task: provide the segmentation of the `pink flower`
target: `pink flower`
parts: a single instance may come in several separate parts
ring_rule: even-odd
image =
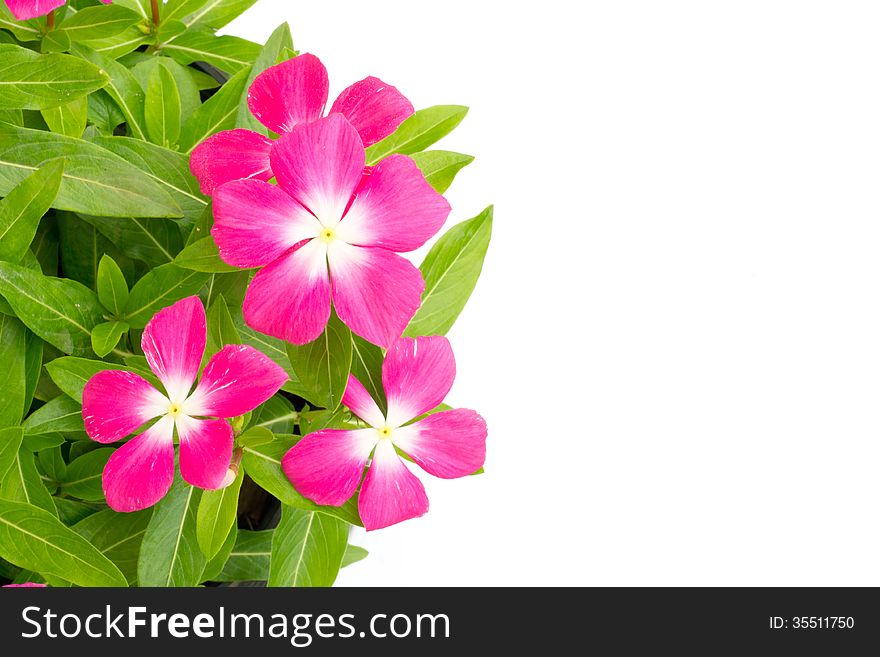
[[[257,407],[276,393],[287,379],[286,373],[266,356],[249,346],[227,345],[209,361],[194,392],[190,392],[200,367],[206,344],[206,315],[199,297],[189,297],[157,313],[145,328],[142,338],[142,348],[152,371],[162,382],[166,394],[162,394],[143,378],[133,373],[121,371],[101,371],[89,380],[83,392],[83,417],[88,435],[97,442],[110,443],[120,440],[154,418],[160,419],[142,433],[119,448],[110,458],[103,472],[103,488],[108,505],[116,511],[127,512],[147,508],[161,499],[171,486],[174,473],[173,435],[176,426],[180,446],[179,455],[181,474],[192,485],[206,489],[223,488],[231,459],[234,439],[232,427],[225,419],[197,419],[206,417],[230,418],[242,415]]]
[[[30,19],[48,14],[55,9],[67,3],[66,0],[5,0],[6,4],[13,15],[17,20],[25,20]],[[105,4],[111,4],[112,0],[100,0]]]
[[[298,344],[306,344],[320,336],[330,316],[331,298],[338,316],[357,334],[378,345],[387,346],[400,336],[420,304],[425,284],[418,269],[394,252],[412,251],[425,243],[443,225],[451,206],[427,182],[411,158],[400,155],[391,156],[365,171],[365,151],[357,130],[339,113],[318,121],[301,124],[276,142],[270,155],[277,186],[258,180],[238,180],[221,185],[215,192],[213,235],[223,261],[240,268],[264,267],[251,281],[243,306],[244,319],[254,330]]]
[[[290,132],[297,125],[314,121],[324,116],[328,95],[328,74],[321,61],[315,55],[303,54],[266,70],[255,79],[248,92],[248,105],[254,116],[271,131],[282,135]],[[241,128],[218,133],[207,139],[193,151],[190,162],[191,170],[200,182],[202,193],[212,194],[216,187],[232,180],[252,178],[269,181],[273,176],[269,154],[273,141],[258,133]],[[357,130],[365,146],[369,146],[389,135],[415,111],[412,105],[396,88],[374,77],[368,77],[346,88],[333,103],[330,112],[344,115]]]
[[[25,582],[27,583],[3,585],[3,588],[43,588],[48,585],[39,583]]]
[[[474,411],[461,409],[438,412],[411,424],[405,424],[439,405],[451,387],[455,376],[455,363],[451,348],[445,337],[399,339],[390,349],[383,364],[382,378],[389,411],[384,415],[361,383],[351,375],[342,403],[373,428],[356,430],[324,430],[304,436],[283,458],[283,469],[297,490],[304,496],[321,505],[340,506],[356,492],[371,452],[372,459],[359,495],[359,513],[367,530],[380,529],[427,513],[428,501],[422,483],[407,469],[395,448],[399,449],[430,474],[446,479],[472,475],[485,461],[487,428],[484,419]]]

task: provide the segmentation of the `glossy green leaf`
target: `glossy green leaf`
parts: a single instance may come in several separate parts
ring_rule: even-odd
[[[209,560],[216,556],[225,542],[236,520],[238,507],[238,498],[244,475],[244,471],[240,469],[233,484],[219,490],[207,490],[203,492],[199,503],[197,515],[197,542],[203,553]]]
[[[164,22],[173,21],[178,21],[183,23],[183,19],[206,4],[210,0],[167,0],[164,7],[160,7],[161,20]]]
[[[424,150],[452,131],[464,118],[468,111],[467,107],[452,105],[441,105],[420,110],[404,121],[395,132],[367,149],[367,164],[372,165],[391,154],[413,154]]]
[[[260,407],[254,414],[254,428],[261,428],[279,434],[293,434],[295,425],[299,418],[299,414],[289,400],[280,395],[275,395]]]
[[[130,368],[101,361],[72,357],[61,357],[45,364],[45,368],[54,383],[67,395],[80,404],[82,403],[82,392],[89,379],[100,371],[111,370],[131,371]]]
[[[208,278],[207,274],[182,269],[170,264],[152,269],[132,288],[126,309],[125,320],[134,328],[144,328],[156,312],[198,292]]]
[[[61,492],[80,499],[90,501],[104,500],[102,485],[102,474],[108,460],[115,450],[111,448],[101,448],[89,452],[75,459],[69,464],[65,477],[60,483]]]
[[[184,122],[202,105],[198,87],[191,72],[193,69],[181,65],[169,58],[150,56],[146,55],[146,59],[132,68],[132,73],[144,89],[147,90],[150,78],[157,68],[164,68],[172,75],[180,101],[180,121]]]
[[[0,203],[0,260],[15,263],[20,261],[30,246],[37,231],[41,218],[50,208],[58,192],[64,168],[64,161],[57,160],[47,164],[30,175],[12,189]]]
[[[439,193],[444,193],[451,185],[458,172],[474,160],[473,156],[447,151],[434,150],[415,153],[411,156],[430,185]]]
[[[112,5],[107,7],[101,6],[87,7],[67,16],[56,29],[63,32],[70,38],[71,42],[75,41],[80,43],[108,39],[124,32],[129,28],[140,22],[143,18],[137,13],[120,5]]]
[[[352,333],[353,350],[351,372],[364,386],[367,391],[383,412],[386,410],[386,401],[384,389],[382,382],[382,367],[384,359],[384,355],[381,348]]]
[[[301,384],[309,393],[307,399],[332,411],[340,405],[347,384],[352,362],[352,343],[351,330],[333,313],[330,318],[324,332],[314,342],[301,346],[287,344],[287,352],[291,366]]]
[[[151,141],[161,146],[169,148],[176,144],[180,134],[181,112],[181,102],[175,79],[167,68],[162,66],[157,66],[153,70],[148,83],[145,101],[145,119],[148,135]]]
[[[37,469],[33,452],[25,445],[23,440],[15,459],[0,482],[0,499],[27,504],[44,510],[53,515],[57,515],[57,511],[52,497],[43,482]]]
[[[91,503],[87,503],[76,500],[64,498],[54,498],[59,520],[64,524],[68,526],[72,526],[90,516],[101,510],[98,505]]]
[[[87,517],[73,525],[72,530],[89,542],[100,552],[117,566],[131,585],[137,581],[137,564],[143,539],[154,509],[130,513],[118,513],[110,509],[104,509]]]
[[[176,257],[174,263],[179,267],[186,269],[208,273],[226,273],[240,271],[239,269],[225,263],[220,257],[217,245],[213,238],[209,236],[199,240],[183,249]]]
[[[262,445],[266,445],[274,441],[275,437],[271,430],[262,426],[254,426],[247,430],[237,437],[236,442],[239,446],[246,447],[256,447]]]
[[[367,550],[361,547],[348,544],[342,562],[341,567],[344,568],[365,559],[370,554]]]
[[[207,561],[199,547],[196,534],[198,505],[203,491],[187,484],[178,476],[168,494],[157,504],[144,536],[138,563],[138,581],[141,586],[172,587],[190,587],[198,584]]]
[[[283,52],[288,49],[293,50],[293,42],[288,23],[282,23],[270,36],[250,70],[246,86],[248,90],[258,75],[281,61]],[[268,129],[253,116],[248,105],[247,92],[241,95],[234,127],[248,129],[266,135],[270,134]]]
[[[202,581],[215,581],[222,571],[227,561],[237,539],[238,529],[236,525],[233,525],[225,541],[213,558],[209,560],[204,570],[202,577]]]
[[[0,481],[2,481],[7,473],[16,463],[17,456],[23,439],[23,430],[19,427],[7,427],[0,430]]]
[[[491,205],[478,216],[454,226],[432,247],[421,266],[421,270],[426,284],[420,307],[403,335],[410,336],[444,335],[452,326],[466,304],[478,280],[491,237],[493,214]]]
[[[31,332],[27,330],[25,341],[25,370],[23,415],[27,415],[33,401],[40,380],[42,376],[42,367],[44,350],[45,344],[42,339]],[[3,386],[0,384],[0,395],[3,394]]]
[[[60,190],[52,206],[59,209],[101,216],[134,216],[179,217],[182,211],[161,186],[146,173],[120,157],[90,142],[48,132],[15,127],[8,124],[0,124],[0,194],[6,195],[29,174],[54,159],[65,158],[65,167]]]
[[[97,291],[99,300],[106,309],[116,316],[122,315],[126,306],[129,295],[128,285],[122,272],[118,265],[111,257],[104,255],[99,262],[97,278]]]
[[[272,587],[329,587],[335,582],[346,550],[349,531],[348,523],[326,515],[285,506],[272,540],[272,550],[267,586]]]
[[[61,395],[45,404],[27,418],[22,427],[27,435],[35,435],[52,433],[77,432],[84,431],[81,405],[66,395]]]
[[[187,27],[195,24],[204,25],[216,29],[223,27],[255,4],[258,0],[208,0],[202,2],[199,9],[182,20]]]
[[[274,530],[256,531],[239,530],[234,546],[221,573],[214,577],[215,581],[229,582],[252,581],[264,581],[268,580],[272,541]]]
[[[65,462],[61,447],[62,443],[54,447],[42,450],[37,453],[37,462],[40,470],[47,477],[55,482],[61,481],[66,476],[67,463]]]
[[[310,511],[317,511],[337,517],[351,524],[361,525],[358,513],[356,496],[340,507],[319,506],[299,494],[284,473],[281,466],[281,461],[284,455],[298,440],[291,436],[278,436],[276,440],[269,444],[243,447],[243,466],[248,476],[265,490],[280,500],[283,504]]]
[[[92,225],[103,235],[116,245],[129,258],[142,261],[152,268],[172,262],[184,245],[177,222],[161,219],[129,217],[125,218],[111,218],[80,215],[82,219]]]
[[[0,292],[26,326],[37,335],[65,353],[78,356],[87,355],[91,350],[91,331],[101,320],[101,311],[96,294],[74,281],[48,277],[18,265],[0,262]]]
[[[115,349],[122,337],[129,331],[130,327],[127,323],[120,321],[110,321],[97,325],[92,331],[92,348],[96,355],[102,358],[108,355]]]
[[[232,75],[251,65],[259,54],[261,47],[257,44],[231,35],[217,36],[209,29],[191,29],[163,46],[162,52],[182,64],[189,64],[196,61],[202,61],[212,65]]]
[[[226,345],[233,344],[241,344],[241,338],[234,324],[223,294],[217,296],[207,312],[207,344],[206,355],[216,353]]]
[[[145,34],[143,24],[138,24],[130,27],[115,35],[101,39],[91,39],[85,43],[96,52],[107,57],[112,60],[115,60],[154,40],[153,34]]]
[[[26,390],[26,359],[27,329],[17,318],[0,314],[0,366],[4,375],[0,378],[0,428],[16,426],[20,423],[24,410]]]
[[[96,289],[99,265],[102,255],[107,255],[113,258],[133,276],[133,265],[116,247],[113,243],[101,234],[90,224],[81,219],[78,214],[56,210],[55,215],[59,231],[60,266],[63,277],[77,281],[90,289]]]
[[[52,108],[41,110],[41,115],[52,132],[76,138],[80,138],[85,130],[88,118],[88,97],[84,96],[71,102]]]
[[[188,154],[200,143],[208,137],[221,131],[234,128],[241,101],[247,91],[251,67],[246,67],[237,73],[224,84],[222,88],[193,113],[182,128],[179,147],[181,151]]]
[[[104,87],[108,81],[107,75],[94,65],[72,56],[57,53],[41,54],[13,45],[1,44],[0,52],[0,109],[24,109],[39,110],[62,105]]]
[[[66,440],[64,436],[60,433],[47,433],[43,434],[25,434],[22,443],[22,448],[29,452],[39,452],[48,449],[52,449],[64,444]]]
[[[11,32],[18,39],[23,42],[40,40],[43,35],[42,25],[39,19],[31,19],[23,21],[19,21],[13,16],[4,2],[0,2],[0,27]]]
[[[18,566],[38,572],[46,576],[53,576],[80,586],[107,587],[126,586],[126,578],[114,564],[89,542],[46,511],[21,503],[0,501],[0,556]]]

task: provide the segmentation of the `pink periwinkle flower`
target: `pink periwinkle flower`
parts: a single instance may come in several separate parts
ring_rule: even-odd
[[[473,410],[457,409],[434,413],[414,423],[406,423],[438,406],[451,388],[455,375],[455,361],[449,342],[441,336],[423,338],[403,338],[392,345],[383,364],[382,377],[389,411],[384,415],[361,383],[351,375],[342,403],[372,428],[353,430],[326,429],[304,436],[283,458],[283,469],[297,490],[304,496],[321,505],[341,506],[356,492],[371,453],[372,460],[362,485],[358,502],[360,516],[367,530],[381,529],[428,512],[428,501],[423,485],[410,471],[396,451],[400,449],[427,472],[445,480],[474,474],[485,461],[487,428],[484,419]]]
[[[30,19],[48,14],[55,9],[64,5],[67,0],[5,0],[6,4],[13,15],[18,20],[25,20]],[[111,4],[112,0],[100,0],[105,4]]]
[[[217,489],[229,484],[228,474],[235,434],[226,418],[237,417],[251,411],[274,395],[288,378],[284,370],[259,351],[245,345],[226,345],[210,359],[195,390],[190,392],[200,368],[206,345],[206,315],[199,297],[189,297],[157,313],[146,326],[142,338],[142,348],[151,369],[165,387],[164,395],[136,373],[121,371],[101,371],[91,378],[84,388],[82,413],[88,435],[97,442],[110,443],[120,440],[154,418],[160,418],[142,433],[117,449],[108,461],[103,473],[103,488],[108,505],[116,511],[127,512],[144,509],[158,502],[169,491],[174,475],[174,428],[178,433],[180,470],[185,481],[204,489]]]
[[[329,87],[327,70],[315,55],[303,54],[268,69],[256,77],[248,93],[248,105],[253,115],[270,130],[281,135],[289,133],[295,126],[317,120],[324,116]],[[219,132],[205,140],[191,153],[190,168],[199,181],[203,193],[212,194],[217,186],[232,180],[253,178],[268,181],[273,177],[270,155],[272,140],[258,133],[243,128]],[[365,146],[374,144],[392,133],[403,121],[414,113],[413,104],[394,87],[374,77],[367,77],[344,90],[331,106],[330,113],[342,114],[353,124]]]
[[[237,180],[222,185],[215,191],[213,236],[225,263],[242,268],[262,267],[249,286],[243,306],[244,319],[255,330],[297,344],[306,344],[321,335],[331,313],[331,300],[338,316],[352,331],[376,345],[387,346],[400,336],[421,303],[424,281],[419,270],[397,253],[418,249],[441,228],[451,210],[448,202],[429,185],[412,159],[402,155],[389,156],[374,167],[365,168],[365,151],[359,134],[344,116],[333,114],[316,122],[300,124],[274,144],[270,158],[278,186],[259,180]]]

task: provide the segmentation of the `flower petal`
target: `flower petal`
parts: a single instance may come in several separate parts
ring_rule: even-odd
[[[159,501],[167,492],[172,484],[174,472],[173,423],[170,417],[165,416],[143,433],[125,444],[115,451],[106,464],[103,474],[103,489],[107,503],[114,510],[120,512],[132,512],[147,508]]]
[[[397,88],[371,76],[353,84],[342,92],[332,105],[330,113],[339,113],[346,117],[359,132],[365,147],[372,145],[394,132],[403,121],[414,113],[414,106]]]
[[[147,325],[142,336],[141,345],[150,367],[164,385],[171,401],[178,403],[183,402],[188,395],[198,373],[205,348],[207,332],[205,311],[201,301],[196,295],[181,300],[157,313]]]
[[[316,56],[306,53],[271,67],[256,77],[248,92],[248,105],[253,115],[272,131],[282,134],[290,131],[298,124],[314,121],[322,117],[328,97],[329,82],[326,68]]]
[[[424,284],[420,271],[404,258],[381,248],[366,248],[349,245],[338,239],[330,244],[328,254],[333,300],[338,316],[354,332],[372,343],[385,347],[389,345],[400,336],[420,305]]]
[[[389,440],[381,440],[376,447],[371,464],[363,484],[359,498],[359,513],[367,531],[379,529],[413,518],[422,516],[428,511],[429,503],[423,484],[407,468]]]
[[[102,371],[93,376],[84,387],[82,411],[86,431],[93,440],[102,443],[112,443],[130,434],[148,421],[167,412],[169,405],[169,400],[144,379],[136,374],[123,371]]]
[[[212,195],[217,187],[232,180],[253,179],[268,181],[273,177],[269,158],[272,142],[269,138],[252,131],[241,129],[218,132],[200,143],[192,152],[190,159],[190,170],[199,181],[202,194]]]
[[[318,218],[324,226],[334,227],[343,216],[352,196],[361,180],[365,162],[365,152],[361,140],[353,126],[342,115],[334,114],[322,120],[297,126],[292,132],[275,142],[270,157],[271,165],[279,185]]]
[[[3,585],[2,588],[40,588],[47,587],[47,585],[43,583],[24,582],[26,583],[14,584]]]
[[[180,445],[179,454],[181,474],[184,480],[196,487],[212,490],[222,487],[232,458],[234,435],[231,426],[224,420],[198,420],[181,414],[176,420]]]
[[[258,272],[248,288],[243,305],[243,313],[246,323],[252,328],[262,333],[297,344],[305,344],[314,340],[323,332],[330,315],[330,285],[327,270],[326,248],[322,240],[316,239],[308,242],[292,253],[284,256]]]
[[[254,409],[274,395],[288,379],[287,373],[276,363],[259,351],[250,346],[234,344],[225,346],[211,358],[194,393],[185,403],[184,412],[189,415],[229,418],[240,416]]]
[[[470,409],[454,409],[433,414],[414,424],[394,430],[392,438],[394,444],[406,453],[427,472],[440,478],[451,479],[471,475],[482,467],[485,461],[487,429],[485,421],[480,415]]]
[[[340,506],[352,497],[361,481],[367,460],[378,439],[378,435],[374,429],[350,430],[336,430],[328,429],[306,435],[286,453],[282,460],[282,469],[300,494],[318,504],[334,506]]]
[[[249,268],[263,266],[277,259],[303,240],[315,237],[320,233],[321,226],[313,216],[281,189],[266,182],[253,180],[238,180],[223,185],[215,190],[213,210],[215,221],[211,233],[217,243],[221,258],[230,265],[243,268]]]
[[[441,336],[400,339],[390,347],[384,360],[382,376],[388,404],[388,423],[393,427],[397,427],[408,421],[425,413],[440,404],[448,393],[454,381],[456,368],[453,352],[447,339]]]
[[[342,400],[342,404],[351,410],[356,416],[365,421],[373,427],[378,428],[382,427],[385,423],[383,414],[376,403],[360,381],[353,375],[349,375],[348,383]]]
[[[26,20],[45,15],[57,8],[65,4],[66,0],[5,0],[10,11],[17,20]]]
[[[336,230],[338,238],[348,243],[363,246],[379,246],[393,251],[404,252],[419,248],[441,228],[451,210],[449,203],[431,187],[412,159],[403,155],[393,155],[386,158],[366,173],[347,214]]]

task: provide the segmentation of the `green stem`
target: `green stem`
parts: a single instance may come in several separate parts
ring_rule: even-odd
[[[160,22],[160,16],[158,0],[151,0],[152,21],[155,26],[158,26]]]

